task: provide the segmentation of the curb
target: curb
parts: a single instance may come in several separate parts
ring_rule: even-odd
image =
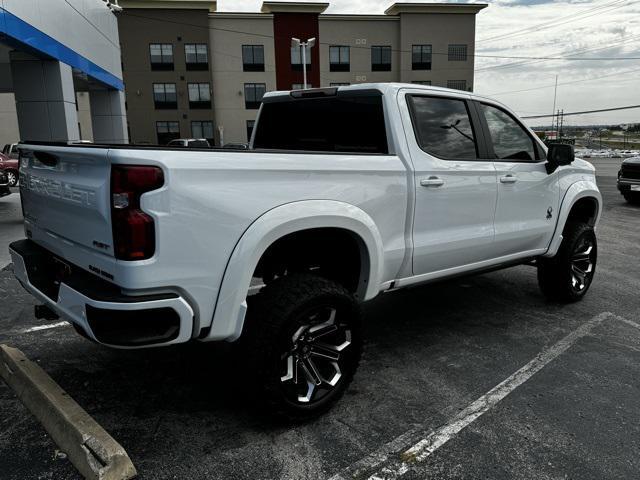
[[[136,469],[124,449],[85,411],[39,366],[25,357],[20,350],[4,345],[0,345],[0,375],[24,404],[41,423],[61,450],[65,452],[76,469],[87,479],[104,480],[126,480],[137,476]]]

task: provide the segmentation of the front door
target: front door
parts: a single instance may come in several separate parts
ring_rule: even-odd
[[[510,113],[499,106],[486,103],[476,103],[479,116],[484,129],[490,155],[494,160],[498,181],[498,199],[495,218],[495,249],[502,255],[534,255],[547,248],[554,232],[559,205],[559,185],[557,173],[547,174],[545,165],[544,152],[538,146],[531,133]]]
[[[482,145],[473,127],[472,116],[476,114],[465,94],[425,95],[423,91],[406,89],[399,98],[408,145],[415,172],[415,206],[413,232],[413,275],[447,273],[453,269],[485,261],[491,258],[494,230],[493,222],[497,196],[497,182],[494,164],[480,149]]]

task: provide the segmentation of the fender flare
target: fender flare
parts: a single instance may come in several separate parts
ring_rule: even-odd
[[[549,248],[543,257],[554,257],[560,247],[563,237],[562,233],[570,213],[574,205],[582,198],[595,198],[597,211],[594,220],[594,229],[596,228],[600,218],[602,210],[602,196],[595,182],[590,180],[582,180],[571,184],[566,191],[561,203],[556,226]]]
[[[279,239],[289,234],[314,228],[342,228],[355,234],[364,245],[368,259],[368,274],[363,287],[364,292],[363,299],[368,300],[378,295],[383,266],[383,250],[381,236],[372,218],[359,208],[344,202],[325,200],[307,200],[285,204],[268,211],[254,221],[241,236],[232,253],[225,270],[221,284],[213,316],[211,329],[203,340],[208,341],[221,340],[234,341],[240,337],[247,308],[246,300],[253,273],[260,259],[269,246]]]

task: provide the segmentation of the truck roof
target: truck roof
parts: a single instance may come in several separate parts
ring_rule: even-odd
[[[363,83],[351,85],[345,85],[330,87],[313,88],[305,90],[284,90],[265,92],[263,99],[283,97],[291,95],[292,92],[308,92],[312,95],[319,92],[335,90],[339,92],[353,92],[377,90],[384,95],[394,95],[399,90],[403,88],[409,88],[417,90],[423,90],[426,92],[439,92],[449,94],[456,96],[465,96],[472,99],[486,100],[505,106],[500,102],[492,98],[470,92],[442,87],[427,85],[410,83],[392,82],[390,83]]]

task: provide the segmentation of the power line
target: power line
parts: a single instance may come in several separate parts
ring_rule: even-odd
[[[624,39],[610,43],[607,45],[593,48],[581,49],[570,51],[557,52],[555,55],[561,55],[569,53],[573,55],[596,51],[609,49],[615,46],[635,41],[640,38],[640,34],[636,34]],[[544,62],[545,60],[536,60],[534,61],[525,61],[489,66],[473,70],[476,73],[497,69],[510,68]]]
[[[484,55],[472,53],[468,57],[505,59],[520,60],[559,60],[582,61],[593,61],[640,60],[640,57],[593,57],[589,58],[581,57],[550,57],[538,56],[538,57],[524,56]],[[266,34],[216,27],[206,26],[171,20],[151,17],[129,13],[125,14],[134,17],[153,21],[169,23],[205,29],[245,35],[249,35],[269,39],[284,38],[286,37],[278,37]],[[371,47],[367,46],[352,45],[350,48],[371,50]],[[413,51],[396,49],[392,49],[392,51],[402,53],[411,53]],[[432,50],[431,55],[449,55],[449,52],[433,52]],[[326,42],[318,42],[318,45],[333,46],[333,44]]]
[[[640,69],[632,69],[605,75],[584,79],[560,83],[559,82],[558,86],[569,85],[577,83],[593,81],[594,80],[616,76],[628,73],[634,73],[640,71]],[[494,96],[502,95],[525,92],[543,89],[552,87],[556,86],[553,84],[524,89],[502,92],[483,94],[481,95]],[[637,81],[637,79],[628,79]]]
[[[590,114],[595,113],[615,111],[631,109],[640,108],[640,105],[629,105],[631,106],[613,107],[609,108],[592,110],[566,113],[562,113],[563,116],[568,116]],[[558,114],[552,114],[548,115],[543,115],[523,116],[519,118],[526,119],[534,119],[541,118],[556,117]]]
[[[617,0],[598,6],[592,7],[580,13],[563,16],[550,21],[528,27],[505,34],[498,35],[478,40],[479,43],[505,39],[555,27],[587,18],[605,13],[603,10],[610,11],[627,6],[632,3],[626,4],[626,0]]]

